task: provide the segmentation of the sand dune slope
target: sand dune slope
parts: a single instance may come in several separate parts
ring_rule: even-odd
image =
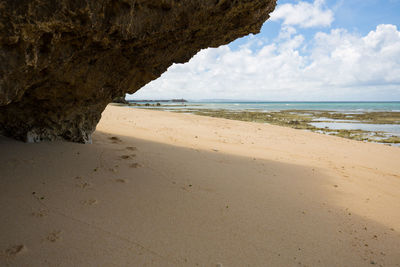
[[[26,144],[0,137],[0,265],[21,266],[371,266],[400,266],[400,148],[360,142],[275,126],[164,112],[109,106],[106,110],[90,145],[58,142],[54,143]]]

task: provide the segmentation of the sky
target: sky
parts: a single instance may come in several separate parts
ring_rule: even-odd
[[[259,34],[246,36],[227,45],[202,50],[187,63],[173,65],[159,78],[146,85],[133,95],[128,95],[126,99],[163,99],[182,98],[190,100],[218,99],[272,101],[400,101],[400,0],[312,0],[292,1],[278,0],[278,4],[270,19],[265,22]]]

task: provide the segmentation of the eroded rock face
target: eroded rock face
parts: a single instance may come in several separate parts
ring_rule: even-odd
[[[62,139],[77,142],[90,142],[90,137],[96,126],[106,105],[116,97],[129,93],[133,93],[152,80],[158,78],[171,64],[186,62],[202,48],[218,46],[250,33],[257,33],[274,8],[277,0],[78,0],[0,0],[0,133],[25,141],[55,140]]]

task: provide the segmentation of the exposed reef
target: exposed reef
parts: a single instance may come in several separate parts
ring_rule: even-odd
[[[250,33],[257,33],[276,5],[276,0],[106,0],[102,1],[82,0],[0,0],[0,133],[18,139],[31,142],[62,139],[77,142],[90,142],[92,133],[101,117],[101,113],[109,102],[126,93],[133,93],[149,82],[159,77],[172,63],[185,63],[202,48],[221,46]]]
[[[269,111],[245,110],[211,109],[202,108],[200,104],[195,104],[189,103],[188,107],[185,105],[148,105],[132,103],[127,105],[135,107],[158,110],[166,110],[181,113],[190,113],[198,115],[236,120],[271,124],[316,132],[345,138],[360,141],[396,145],[400,144],[400,135],[392,132],[385,132],[384,128],[380,129],[375,125],[382,125],[384,126],[391,125],[395,126],[400,124],[400,112],[388,111],[369,112],[343,113],[338,111],[318,110],[291,110]],[[335,126],[337,126],[330,129],[328,125]],[[360,125],[365,125],[360,130]],[[350,124],[355,123],[355,125]]]

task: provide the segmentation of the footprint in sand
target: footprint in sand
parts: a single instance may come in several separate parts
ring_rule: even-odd
[[[82,189],[87,189],[92,187],[92,184],[88,182],[82,181],[84,182],[78,183],[77,182],[76,186]]]
[[[124,155],[120,156],[120,158],[126,160],[127,159],[131,159],[135,157],[137,155],[134,154],[130,154],[132,155]]]
[[[18,244],[20,245],[14,245],[6,249],[2,254],[7,257],[14,257],[25,250],[27,248],[22,244]]]
[[[121,143],[122,141],[120,138],[113,136],[109,138],[112,142],[113,143],[117,144],[115,143]]]
[[[35,212],[32,212],[31,215],[38,218],[42,218],[48,216],[48,210],[42,209],[39,210]]]
[[[138,168],[142,167],[142,165],[138,163],[133,163],[128,166],[131,168]]]
[[[131,151],[135,151],[138,149],[135,147],[129,146],[127,147],[126,148],[126,149]]]
[[[56,242],[61,239],[61,231],[53,231],[55,232],[51,232],[46,238],[46,240],[50,241],[51,242]]]
[[[115,179],[115,182],[120,183],[127,183],[127,180],[125,179]]]
[[[114,165],[114,167],[109,168],[110,173],[111,172],[115,172],[114,173],[118,172],[119,165],[117,164],[118,165]]]
[[[32,195],[38,200],[43,200],[46,198],[42,195],[39,195],[38,193],[34,191],[33,193],[32,191]]]
[[[80,202],[84,205],[91,206],[93,205],[97,205],[98,204],[98,200],[96,199],[90,199]]]

